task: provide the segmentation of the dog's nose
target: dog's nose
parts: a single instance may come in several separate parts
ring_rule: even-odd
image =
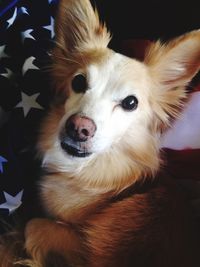
[[[77,115],[79,114],[75,114],[70,117],[69,118],[66,123],[65,128],[67,136],[71,138],[73,141],[80,142],[84,142],[88,140],[93,137],[96,131],[96,126],[93,120],[85,116]]]

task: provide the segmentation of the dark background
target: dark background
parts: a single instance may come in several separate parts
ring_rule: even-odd
[[[117,47],[120,41],[126,39],[132,39],[134,38],[154,40],[160,38],[166,40],[189,31],[200,28],[200,0],[176,0],[172,1],[154,0],[115,0],[91,0],[97,7],[101,17],[106,23],[113,36],[111,46]]]

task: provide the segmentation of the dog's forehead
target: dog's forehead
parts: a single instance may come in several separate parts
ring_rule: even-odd
[[[110,51],[105,58],[104,56],[104,60],[89,65],[88,70],[89,80],[91,88],[98,87],[111,88],[115,89],[118,88],[139,88],[146,87],[146,85],[149,81],[149,77],[147,67],[143,63],[136,60],[110,50]]]

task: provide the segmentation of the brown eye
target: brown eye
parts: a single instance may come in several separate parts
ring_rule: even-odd
[[[88,88],[87,80],[85,76],[82,74],[78,74],[75,76],[74,77],[72,81],[72,88],[75,93],[85,93],[85,92]]]
[[[138,99],[133,95],[129,95],[131,96],[128,96],[124,99],[122,100],[121,105],[122,108],[127,111],[132,111],[136,109],[138,105]]]

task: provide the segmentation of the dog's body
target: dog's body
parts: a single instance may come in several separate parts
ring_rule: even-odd
[[[187,212],[188,208],[188,203],[184,201],[182,193],[177,189],[175,185],[160,177],[163,182],[155,181],[150,185],[141,185],[129,189],[116,196],[109,194],[94,198],[86,207],[81,207],[72,213],[74,214],[62,213],[62,220],[58,221],[46,219],[35,219],[28,224],[26,231],[26,247],[33,257],[42,261],[44,266],[48,266],[48,258],[52,259],[52,253],[55,258],[56,266],[58,266],[56,257],[64,257],[66,261],[62,261],[61,266],[76,266],[105,267],[109,266],[122,267],[134,266],[141,267],[156,267],[198,266],[196,255],[195,229],[191,222],[190,218],[191,214]],[[69,201],[67,196],[62,196],[63,200]],[[54,177],[58,182],[60,177]]]
[[[199,70],[200,64],[200,31],[195,31],[174,40],[164,46],[158,42],[151,46],[146,55],[143,63],[116,53],[107,48],[110,36],[105,27],[101,25],[88,0],[63,0],[60,4],[56,27],[57,45],[54,50],[53,75],[57,91],[56,100],[43,124],[38,145],[38,150],[47,171],[40,184],[41,198],[49,219],[33,219],[27,225],[25,231],[25,249],[31,259],[23,264],[34,266],[61,266],[106,267],[110,266],[163,267],[198,267],[195,256],[195,241],[192,221],[184,197],[173,182],[168,181],[159,170],[160,160],[159,151],[160,145],[159,141],[161,133],[169,124],[171,118],[176,117],[185,98],[185,87]],[[2,266],[13,266],[13,260],[1,256]]]

